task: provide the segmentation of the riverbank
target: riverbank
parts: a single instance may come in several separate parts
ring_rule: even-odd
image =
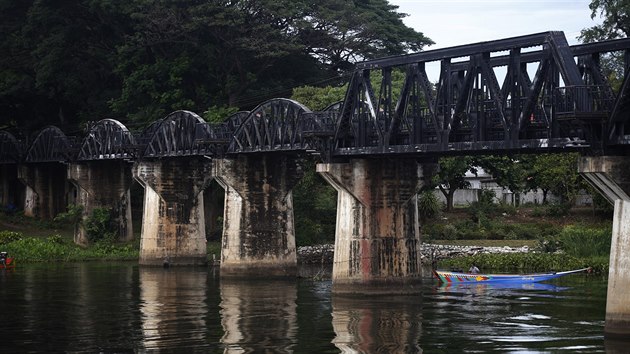
[[[529,246],[515,247],[506,246],[500,247],[469,246],[423,243],[420,249],[421,257],[421,264],[429,265],[436,261],[458,257],[466,257],[475,256],[481,254],[502,254],[525,253],[533,252]],[[332,264],[334,255],[334,245],[330,244],[320,245],[298,247],[298,262],[302,264]]]

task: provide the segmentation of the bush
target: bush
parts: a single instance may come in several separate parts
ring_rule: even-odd
[[[419,216],[423,221],[434,218],[439,217],[442,208],[442,204],[436,196],[431,190],[427,190],[420,193],[418,197],[418,210]]]
[[[116,233],[112,220],[112,210],[109,208],[94,208],[91,216],[84,221],[84,226],[86,231],[87,237],[90,242],[96,242],[104,240],[112,242],[115,241]]]
[[[580,258],[565,254],[533,253],[513,253],[511,254],[479,254],[472,256],[452,258],[439,261],[438,267],[445,269],[453,268],[468,269],[469,265],[474,263],[484,272],[517,272],[521,273],[532,272],[561,271],[591,267],[598,273],[608,274],[608,261],[605,257]]]
[[[4,231],[0,231],[0,245],[8,244],[8,243],[19,240],[23,238],[23,234],[19,232],[3,230]]]
[[[598,229],[592,228],[586,228],[574,225],[565,227],[558,237],[562,250],[568,254],[577,257],[585,257],[608,256],[610,252],[611,244],[611,236],[612,232],[611,228]]]

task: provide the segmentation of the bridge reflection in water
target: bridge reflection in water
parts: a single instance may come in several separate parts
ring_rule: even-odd
[[[139,267],[140,291],[140,308],[142,324],[143,343],[146,350],[162,348],[199,348],[207,344],[206,331],[206,319],[208,315],[208,308],[205,304],[207,297],[207,286],[206,282],[208,275],[207,271],[203,270],[196,271],[188,269],[166,269],[155,267]]]
[[[225,333],[221,340],[225,347],[224,353],[245,353],[258,352],[293,353],[297,340],[297,282],[290,280],[231,279],[222,279],[220,283],[221,304],[220,302],[221,323]]]
[[[336,336],[332,342],[343,353],[422,353],[420,342],[422,331],[422,309],[420,296],[356,297],[337,296],[332,294],[332,313],[333,319],[332,323]]]

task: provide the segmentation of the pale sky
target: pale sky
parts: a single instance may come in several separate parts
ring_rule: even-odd
[[[563,31],[570,44],[578,44],[577,38],[582,29],[601,23],[601,19],[597,16],[593,21],[590,17],[591,13],[589,6],[591,0],[426,0],[388,0],[391,4],[399,6],[398,12],[410,15],[403,19],[404,23],[432,39],[436,44],[424,49],[428,50],[530,34],[549,31]]]

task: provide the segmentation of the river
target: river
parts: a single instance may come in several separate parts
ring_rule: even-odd
[[[427,278],[418,296],[342,297],[331,294],[331,281],[302,278],[295,280],[220,280],[217,268],[160,268],[140,267],[134,263],[108,263],[95,262],[57,265],[20,265],[14,270],[0,270],[0,353],[47,352],[102,353],[156,352],[179,353],[480,353],[496,352],[527,353],[585,353],[612,352],[613,345],[603,339],[607,282],[602,276],[578,274],[558,279],[551,283],[510,288],[499,288],[479,285],[468,287],[441,287],[434,279]]]

